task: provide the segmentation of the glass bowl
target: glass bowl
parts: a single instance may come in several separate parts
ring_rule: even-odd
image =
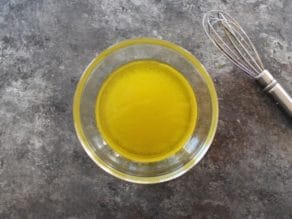
[[[216,91],[211,78],[201,63],[190,53],[179,46],[169,42],[161,40],[148,38],[137,38],[123,41],[107,49],[95,58],[91,62],[84,72],[77,86],[74,98],[73,111],[74,123],[77,135],[83,147],[91,159],[104,170],[110,174],[123,180],[136,183],[147,184],[159,183],[170,180],[182,175],[198,163],[206,153],[212,142],[216,131],[218,119],[218,103]],[[175,154],[163,160],[159,161],[146,163],[136,162],[125,158],[113,150],[103,139],[96,125],[95,112],[96,98],[103,82],[114,70],[123,65],[132,61],[147,59],[154,60],[168,64],[176,69],[188,80],[196,95],[197,107],[197,118],[196,127],[187,143]]]

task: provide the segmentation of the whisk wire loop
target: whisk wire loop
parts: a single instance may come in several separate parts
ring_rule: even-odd
[[[260,58],[257,51],[248,36],[238,23],[231,16],[224,12],[220,11],[211,11],[204,15],[203,22],[203,26],[207,35],[218,48],[237,66],[247,73],[250,76],[254,78],[264,70],[264,67]]]

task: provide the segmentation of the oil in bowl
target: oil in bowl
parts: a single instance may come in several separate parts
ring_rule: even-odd
[[[178,177],[190,170],[205,156],[212,142],[216,131],[218,119],[218,102],[215,88],[211,78],[201,63],[189,52],[177,45],[163,40],[148,38],[137,38],[120,42],[108,48],[95,57],[85,70],[76,87],[73,104],[73,112],[74,124],[77,135],[84,149],[89,156],[97,165],[110,174],[120,179],[135,183],[148,184],[161,183]]]
[[[195,128],[197,117],[197,105],[194,91],[189,83],[180,72],[168,64],[153,60],[136,60],[123,65],[112,72],[103,83],[97,96],[95,112],[97,126],[100,131],[102,136],[112,149],[126,158],[136,162],[153,162],[162,160],[174,154],[180,150],[190,138]]]

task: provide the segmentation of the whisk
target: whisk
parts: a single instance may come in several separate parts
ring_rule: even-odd
[[[250,76],[250,77],[255,79],[263,88],[263,91],[271,95],[277,103],[279,103],[288,115],[292,118],[292,100],[290,96],[272,75],[269,71],[265,69],[263,64],[261,60],[255,47],[248,36],[236,20],[226,13],[218,10],[214,10],[206,13],[203,18],[203,26],[206,33],[210,39],[221,52],[237,66]]]

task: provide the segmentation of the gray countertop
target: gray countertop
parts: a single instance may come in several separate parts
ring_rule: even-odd
[[[238,20],[250,35],[260,53],[265,65],[292,95],[292,0],[255,0],[157,1],[119,1],[37,0],[0,0],[0,218],[111,218],[182,218],[292,218],[292,180],[291,176],[292,152],[292,123],[267,96],[253,82],[221,55],[206,38],[201,25],[202,15],[208,10],[220,8],[229,12]],[[72,99],[77,82],[88,63],[105,48],[121,40],[143,36],[159,38],[176,43],[190,51],[203,63],[214,80],[218,92],[220,108],[220,118],[215,140],[205,158],[195,167],[182,177],[166,183],[144,186],[121,181],[109,175],[95,165],[88,157],[82,148],[75,134],[72,118]]]

